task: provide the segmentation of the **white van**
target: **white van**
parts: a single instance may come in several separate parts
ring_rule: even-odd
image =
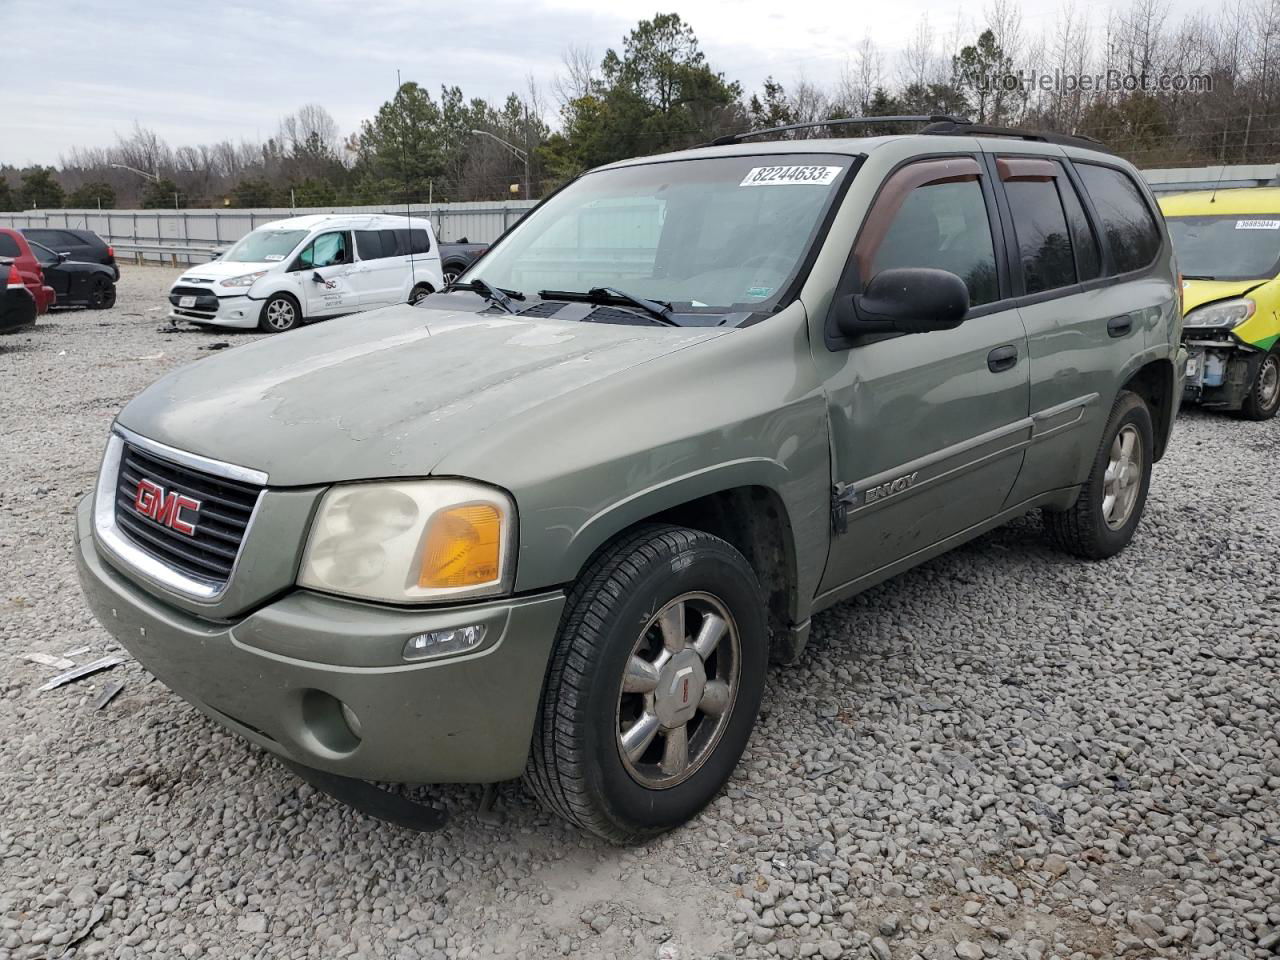
[[[215,261],[190,268],[170,289],[170,321],[245,328],[258,327],[267,332],[283,332],[310,320],[348,314],[397,303],[414,302],[443,287],[440,253],[429,220],[384,214],[336,215],[319,214],[274,221],[250,232]]]

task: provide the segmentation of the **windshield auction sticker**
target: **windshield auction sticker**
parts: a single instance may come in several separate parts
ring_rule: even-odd
[[[791,166],[773,166],[752,168],[738,185],[742,187],[757,186],[802,184],[817,185],[830,185],[844,168],[838,166],[816,165],[795,165]]]
[[[1280,230],[1280,220],[1270,219],[1257,219],[1255,220],[1237,220],[1235,227],[1238,230]]]

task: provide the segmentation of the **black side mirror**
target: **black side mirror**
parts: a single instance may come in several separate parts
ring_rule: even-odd
[[[67,262],[70,258],[70,253],[66,252],[57,252],[57,261],[59,264]]]
[[[963,280],[954,273],[936,268],[913,267],[887,269],[875,275],[861,295],[853,295],[850,302],[838,313],[838,328],[846,336],[880,333],[916,333],[952,329],[964,321],[970,306],[968,289]]]
[[[313,282],[320,283],[322,284],[326,282],[324,277],[317,271],[313,271],[311,278]]]

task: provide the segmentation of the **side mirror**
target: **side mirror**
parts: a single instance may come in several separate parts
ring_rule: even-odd
[[[57,261],[59,264],[67,262],[71,256],[69,252],[57,252]]]
[[[916,333],[952,329],[964,321],[970,306],[968,289],[963,280],[954,273],[936,268],[913,267],[887,269],[875,275],[861,295],[854,295],[838,316],[838,328],[846,337],[875,333]]]
[[[311,278],[313,282],[322,284],[326,282],[324,277],[317,271],[313,271]]]

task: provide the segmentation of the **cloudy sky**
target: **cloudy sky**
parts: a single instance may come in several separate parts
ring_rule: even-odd
[[[549,85],[569,44],[590,48],[597,59],[640,19],[673,9],[692,24],[713,66],[751,91],[770,73],[787,85],[802,76],[819,83],[834,83],[854,46],[869,32],[888,57],[904,47],[924,14],[938,35],[969,34],[982,5],[971,0],[894,0],[890,2],[722,0],[498,0],[442,3],[407,0],[271,0],[270,4],[214,0],[116,0],[110,4],[70,0],[0,0],[0,19],[11,38],[4,42],[4,119],[0,127],[0,164],[54,163],[74,145],[107,146],[136,122],[155,129],[172,145],[270,136],[280,117],[311,101],[326,106],[346,134],[395,92],[396,70],[436,92],[441,84],[458,84],[467,96],[501,99],[532,75],[554,107]],[[1036,34],[1053,23],[1060,0],[1023,0],[1024,29]],[[1103,0],[1075,0],[1100,25],[1108,9]],[[1171,0],[1175,14],[1192,0]]]

